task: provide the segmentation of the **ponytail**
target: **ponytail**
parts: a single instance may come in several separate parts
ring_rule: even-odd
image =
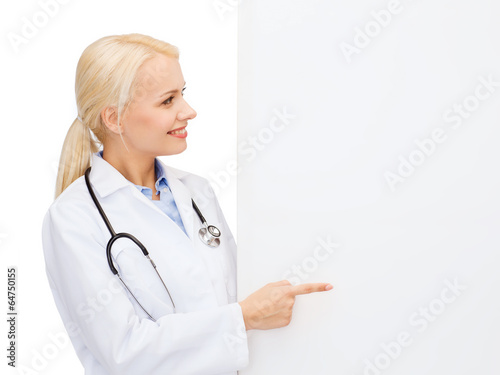
[[[91,155],[98,151],[98,146],[90,134],[90,129],[84,125],[80,119],[76,118],[69,130],[64,141],[60,157],[56,185],[55,198],[57,198],[71,183],[84,174],[85,170],[90,166]]]
[[[90,165],[91,155],[99,150],[99,146],[104,146],[106,138],[107,129],[101,118],[101,110],[108,106],[113,105],[117,107],[118,123],[121,115],[131,100],[137,84],[136,79],[137,72],[144,62],[160,54],[178,59],[179,55],[178,47],[142,34],[127,34],[104,37],[96,41],[87,47],[82,54],[77,65],[75,85],[76,104],[77,112],[82,115],[83,120],[78,116],[71,126],[64,141],[60,159],[56,184],[55,199],[59,196],[70,184],[83,175],[85,171]]]

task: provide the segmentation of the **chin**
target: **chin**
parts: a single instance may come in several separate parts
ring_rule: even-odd
[[[183,152],[187,149],[187,145],[186,142],[183,146],[171,147],[170,147],[162,152],[160,155],[164,156],[175,155],[181,154]]]

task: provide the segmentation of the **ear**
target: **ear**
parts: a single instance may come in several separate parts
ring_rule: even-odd
[[[116,106],[108,106],[101,110],[101,118],[103,122],[108,129],[110,131],[115,134],[119,135],[121,130],[122,132],[123,130],[122,126],[117,123],[118,117],[118,112]]]

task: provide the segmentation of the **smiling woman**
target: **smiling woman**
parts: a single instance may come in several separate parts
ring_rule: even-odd
[[[180,153],[186,148],[186,143],[174,142],[179,140],[164,136],[168,131],[187,126],[187,121],[195,117],[196,113],[183,99],[182,94],[185,83],[178,60],[179,54],[177,48],[170,44],[137,34],[126,35],[105,37],[91,44],[83,53],[77,66],[75,92],[77,101],[78,115],[70,129],[66,138],[60,160],[56,191],[56,197],[77,178],[83,175],[84,170],[90,165],[90,155],[98,150],[98,146],[104,146],[104,159],[118,160],[117,154],[126,151],[134,157],[143,152],[147,153],[148,162],[157,155],[168,155]],[[158,137],[158,132],[163,132],[164,137]],[[133,176],[139,179],[143,176]]]
[[[185,81],[177,58],[160,54],[156,54],[139,68],[136,79],[133,85],[133,91],[130,102],[127,106],[119,124],[116,106],[106,106],[101,111],[101,118],[108,131],[108,135],[103,142],[103,158],[118,169],[127,179],[138,185],[150,187],[155,198],[156,194],[154,173],[151,173],[155,157],[159,155],[172,155],[182,153],[187,147],[186,141],[188,120],[196,118],[196,112],[188,105],[183,96]],[[134,166],[129,165],[130,159],[134,160]],[[136,174],[141,170],[145,174]],[[164,93],[165,88],[170,89]],[[138,170],[137,165],[142,165]]]
[[[210,374],[233,375],[248,364],[247,330],[277,328],[289,324],[296,295],[332,289],[323,283],[293,286],[286,280],[266,285],[239,303],[236,296],[236,244],[215,196],[207,180],[199,176],[167,166],[157,156],[178,154],[186,149],[187,125],[197,114],[183,98],[185,81],[179,64],[177,47],[144,35],[133,34],[101,38],[83,52],[78,64],[76,78],[76,95],[78,116],[69,130],[63,147],[56,189],[56,198],[44,218],[42,236],[47,275],[56,305],[66,326],[77,326],[80,334],[71,336],[72,343],[86,371],[90,375],[119,374]],[[105,293],[117,276],[122,286],[90,315],[81,308]],[[194,202],[205,201],[202,214]]]

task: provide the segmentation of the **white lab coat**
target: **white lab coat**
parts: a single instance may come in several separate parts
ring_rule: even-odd
[[[172,314],[172,305],[167,293],[149,262],[131,240],[121,239],[114,243],[112,252],[115,265],[127,284],[143,306],[157,321],[151,320],[112,274],[108,266],[105,250],[110,234],[91,199],[83,176],[70,185],[52,204],[44,219],[42,236],[47,275],[54,299],[77,354],[88,375],[118,374],[123,375],[184,375],[234,374],[248,364],[248,344],[241,308],[236,301],[236,245],[213,191],[205,178],[162,164],[189,238],[176,224],[106,161],[94,154],[90,179],[96,195],[115,231],[131,233],[146,246],[176,305],[176,313]],[[208,223],[216,226],[222,231],[220,247],[211,248],[200,241],[197,233],[202,224],[192,207],[191,198],[195,200]]]

